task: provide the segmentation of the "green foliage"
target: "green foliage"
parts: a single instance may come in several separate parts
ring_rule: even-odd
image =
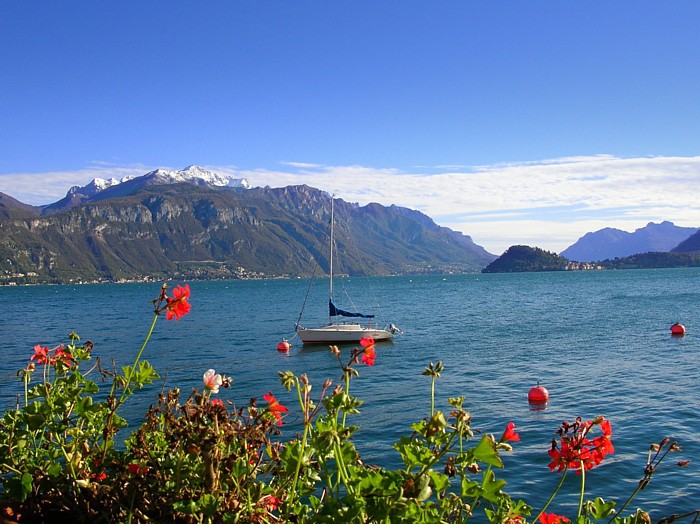
[[[692,267],[700,267],[700,254],[667,252],[650,252],[648,253],[638,254],[625,257],[606,260],[596,263],[605,269],[638,269]]]
[[[518,245],[516,246],[511,246],[505,253],[482,270],[483,273],[516,272],[547,271],[561,271],[569,269],[572,263],[560,256],[544,250],[527,246]]]

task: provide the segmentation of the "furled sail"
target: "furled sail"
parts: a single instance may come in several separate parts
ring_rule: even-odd
[[[329,312],[330,316],[358,317],[365,318],[374,318],[374,315],[368,315],[360,313],[355,313],[346,311],[339,309],[333,304],[332,300],[329,300]]]

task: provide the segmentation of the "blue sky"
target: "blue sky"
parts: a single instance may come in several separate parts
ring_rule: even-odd
[[[93,178],[143,174],[155,168],[181,169],[192,164],[246,177],[254,186],[308,183],[351,201],[402,205],[425,212],[441,224],[469,235],[495,255],[514,244],[528,244],[560,252],[587,232],[610,226],[631,231],[651,221],[670,220],[681,226],[700,226],[700,200],[692,198],[700,186],[700,31],[699,1],[516,1],[242,1],[216,2],[166,1],[70,2],[2,2],[0,14],[0,190],[27,203],[44,204],[57,200],[73,185],[83,185]]]

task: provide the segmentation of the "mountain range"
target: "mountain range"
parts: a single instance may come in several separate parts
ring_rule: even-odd
[[[561,256],[571,261],[590,262],[627,257],[632,255],[650,252],[669,252],[679,248],[681,252],[690,252],[700,249],[700,237],[697,243],[698,247],[692,250],[693,244],[682,245],[682,243],[698,232],[700,228],[679,227],[668,221],[664,221],[658,224],[649,223],[644,227],[636,230],[632,233],[613,228],[605,228],[595,232],[588,233],[582,237],[575,243],[560,253]]]
[[[331,195],[307,186],[251,188],[246,180],[223,177],[193,165],[182,171],[154,171],[142,176],[119,181],[95,179],[88,186],[71,188],[64,199],[44,207],[29,206],[0,193],[0,283],[54,283],[182,278],[248,278],[304,276],[328,272],[328,233]],[[435,224],[430,218],[420,212],[396,206],[369,205],[363,206],[335,199],[335,242],[343,261],[336,261],[336,273],[381,275],[460,272],[476,272],[496,258],[465,235]]]
[[[45,206],[30,206],[0,192],[0,283],[54,283],[175,278],[257,278],[304,276],[328,271],[328,228],[331,196],[308,186],[252,188],[247,180],[214,173],[195,165],[180,171],[155,170],[138,177],[105,180],[97,178],[84,186],[73,186],[61,200]],[[375,203],[362,206],[336,199],[336,244],[344,259],[336,271],[351,274],[406,274],[478,272],[499,258],[474,243],[471,237],[439,225],[421,212],[392,205],[387,207]],[[650,252],[669,253],[700,253],[700,228],[681,228],[670,222],[651,223],[630,233],[612,227],[588,233],[559,255],[569,261],[586,263],[617,259]],[[552,266],[537,248],[531,248],[522,267]],[[506,260],[510,260],[528,246],[514,246]],[[656,258],[654,264],[680,263],[667,257]],[[637,258],[618,267],[641,267]],[[558,261],[554,266],[575,268],[566,262]]]

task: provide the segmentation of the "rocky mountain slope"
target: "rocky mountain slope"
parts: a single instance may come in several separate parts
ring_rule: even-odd
[[[158,278],[244,278],[311,275],[328,271],[328,234],[330,196],[322,191],[305,186],[245,189],[245,183],[234,187],[190,180],[162,183],[154,171],[146,180],[142,177],[109,185],[93,194],[84,189],[72,190],[62,202],[44,208],[42,217],[33,213],[37,210],[19,203],[7,201],[0,219],[0,283],[61,282]],[[471,238],[438,226],[428,216],[404,208],[371,204],[363,207],[336,199],[336,243],[343,260],[336,271],[351,274],[387,274],[478,271],[496,258],[472,242]]]

